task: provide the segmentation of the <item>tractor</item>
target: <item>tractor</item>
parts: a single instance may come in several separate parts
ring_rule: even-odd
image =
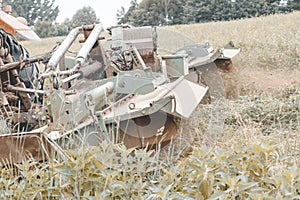
[[[158,147],[167,145],[178,133],[178,122],[189,119],[194,111],[203,99],[208,98],[208,102],[214,102],[225,95],[223,90],[222,81],[217,69],[230,67],[232,63],[231,59],[240,51],[231,42],[223,48],[213,48],[208,41],[203,44],[197,44],[178,33],[159,27],[132,27],[128,25],[117,25],[104,30],[102,24],[93,24],[74,28],[57,47],[45,55],[34,57],[30,57],[27,51],[17,40],[14,36],[4,30],[0,32],[1,41],[0,92],[0,115],[4,123],[0,137],[1,159],[9,162],[18,163],[30,156],[39,160],[44,160],[46,155],[53,151],[65,156],[63,143],[71,137],[80,137],[87,146],[98,146],[100,141],[107,140],[123,144],[128,148],[141,148],[154,149]],[[69,49],[74,42],[81,42],[81,47],[75,56],[69,55]],[[173,37],[172,41],[160,38],[164,36]],[[176,48],[168,48],[175,44],[180,45]]]

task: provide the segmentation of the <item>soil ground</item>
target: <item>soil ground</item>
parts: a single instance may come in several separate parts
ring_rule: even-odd
[[[300,69],[273,69],[269,70],[261,68],[251,68],[249,67],[245,68],[235,67],[229,72],[221,73],[224,80],[226,90],[227,98],[237,98],[242,95],[253,95],[261,93],[271,93],[269,94],[275,93],[285,88],[291,87],[296,85],[300,87]]]
[[[253,69],[248,68],[246,69],[240,70],[238,73],[237,79],[241,84],[245,85],[250,83],[254,85],[260,90],[264,91],[265,92],[271,92],[277,89],[280,89],[288,87],[292,85],[299,84],[300,82],[300,70],[277,69],[275,70]]]

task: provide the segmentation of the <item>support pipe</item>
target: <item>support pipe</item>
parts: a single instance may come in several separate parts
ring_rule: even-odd
[[[96,24],[91,33],[77,55],[76,59],[76,63],[78,63],[80,68],[85,62],[87,57],[87,56],[91,50],[95,43],[98,39],[103,28],[102,24]]]
[[[28,88],[16,87],[11,85],[7,85],[8,92],[9,91],[16,92],[31,93],[41,95],[48,95],[49,93],[48,91],[35,89]]]
[[[0,66],[0,73],[11,70],[18,68],[21,64],[23,65],[24,63],[24,67],[20,67],[20,69],[26,68],[26,65],[33,63],[42,61],[44,62],[50,59],[46,56],[37,56],[39,57],[27,58],[23,60],[9,63],[8,63],[4,65]]]
[[[61,59],[66,52],[70,47],[71,45],[75,40],[79,34],[81,29],[81,27],[77,27],[77,28],[72,29],[68,35],[58,48],[54,53],[50,59],[48,63],[48,67],[54,70]]]

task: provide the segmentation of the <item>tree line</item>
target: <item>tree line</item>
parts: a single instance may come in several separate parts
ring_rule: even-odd
[[[135,0],[131,0],[130,6],[127,12],[123,6],[118,11],[116,15],[119,24],[130,24],[134,26],[146,26],[151,25],[160,26],[165,25],[186,24],[207,22],[214,21],[224,21],[268,15],[278,13],[287,13],[296,10],[300,10],[300,0],[286,0],[287,4],[282,4],[283,0],[188,0],[184,1],[180,0],[143,0],[139,3]],[[41,37],[50,37],[67,35],[72,28],[86,24],[99,23],[100,21],[92,7],[86,6],[80,9],[70,18],[65,19],[62,23],[56,23],[55,21],[59,13],[59,8],[55,4],[55,0],[5,0],[5,4],[11,5],[13,9],[13,15],[23,17],[27,20],[29,25],[34,27],[35,32]]]
[[[67,35],[72,28],[87,24],[99,23],[100,19],[98,18],[94,9],[89,6],[85,6],[77,11],[71,18],[67,18],[61,23],[56,23],[55,21],[59,13],[59,8],[55,4],[55,0],[4,0],[3,5],[11,5],[13,10],[12,15],[17,16],[24,17],[27,21],[29,26],[33,27],[35,32],[42,38],[47,37],[59,36],[63,36]]]
[[[165,25],[186,24],[207,22],[214,21],[227,21],[237,19],[248,18],[279,13],[286,13],[300,9],[300,0],[292,0],[286,1],[276,0],[188,0],[184,1],[178,0],[144,0],[140,3],[137,3],[137,0],[132,0],[130,7],[126,13],[124,8],[122,8],[117,12],[118,24],[130,24],[134,26],[155,25]]]

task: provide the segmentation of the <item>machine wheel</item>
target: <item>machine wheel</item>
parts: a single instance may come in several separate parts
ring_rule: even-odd
[[[219,135],[221,135],[223,130],[224,116],[222,112],[225,104],[225,90],[223,81],[218,71],[217,67],[213,64],[202,66],[197,69],[201,72],[202,82],[209,86],[208,97],[211,108],[210,117],[210,121],[207,125],[205,133],[200,133],[201,110],[201,105],[195,110],[191,117],[187,120],[180,119],[175,117],[166,115],[165,113],[159,112],[146,116],[127,120],[120,122],[119,135],[118,137],[119,141],[124,143],[127,148],[133,148],[131,147],[154,149],[159,155],[161,160],[165,162],[172,162],[177,160],[181,157],[186,155],[191,149],[196,140],[202,140],[205,145],[212,145]]]
[[[132,147],[140,148],[156,149],[159,146],[163,146],[167,144],[177,133],[177,128],[176,124],[172,118],[166,114],[161,112],[156,112],[156,113],[149,115],[132,119],[120,122],[120,127],[119,140],[124,143],[127,148],[134,148]]]

